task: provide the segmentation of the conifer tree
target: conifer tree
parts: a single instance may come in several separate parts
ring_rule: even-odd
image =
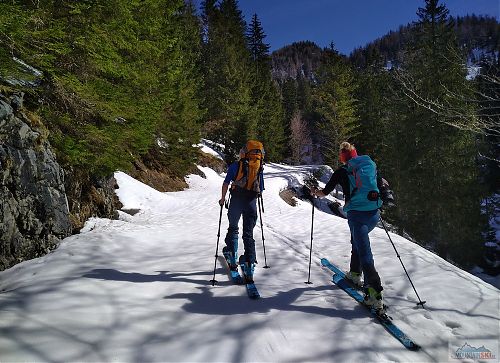
[[[269,45],[264,42],[265,34],[262,25],[255,13],[247,33],[247,39],[252,61],[252,96],[253,116],[257,121],[256,125],[257,129],[255,136],[264,143],[266,150],[266,160],[282,160],[285,141],[283,124],[282,122],[283,114],[278,87],[272,79],[269,49]]]
[[[320,131],[321,137],[321,148],[326,162],[332,165],[337,165],[337,152],[339,144],[343,141],[352,139],[356,134],[358,118],[356,112],[356,106],[354,97],[354,93],[356,86],[353,73],[346,61],[342,58],[334,48],[329,49],[325,49],[323,54],[324,60],[318,72],[318,85],[314,90],[314,109],[317,114],[318,121],[317,125]]]
[[[278,89],[270,77],[266,80],[264,80],[261,86],[262,92],[256,95],[255,104],[258,119],[257,123],[258,131],[256,137],[264,143],[266,150],[266,160],[271,161],[280,161],[283,159],[286,147],[286,139],[283,124],[283,109]]]
[[[380,161],[383,162],[387,153],[388,144],[385,140],[390,137],[394,131],[391,126],[397,129],[398,117],[391,118],[396,112],[392,111],[392,103],[388,102],[391,90],[395,88],[391,83],[393,83],[390,73],[380,68],[370,66],[356,74],[356,83],[363,86],[356,88],[356,98],[358,101],[359,129],[359,135],[355,138],[365,153],[374,156],[379,156]],[[376,165],[380,166],[379,161]]]
[[[281,104],[283,112],[282,115],[282,127],[284,131],[285,138],[284,141],[283,155],[286,159],[292,156],[291,146],[291,122],[293,117],[298,110],[298,105],[297,86],[295,80],[291,78],[286,79],[280,87],[281,91]]]
[[[312,111],[312,90],[310,82],[306,77],[300,75],[297,79],[297,106],[302,112],[306,118]]]
[[[223,36],[220,24],[222,20],[219,10],[216,5],[217,0],[206,0],[201,3],[202,14],[203,36],[203,45],[202,50],[204,83],[203,96],[204,101],[203,106],[206,111],[204,122],[204,135],[216,141],[224,142],[223,138],[224,126],[226,121],[221,111],[221,105],[222,101],[220,97],[219,86],[223,81],[222,68],[224,63],[222,38]]]
[[[193,163],[196,153],[192,145],[198,143],[200,139],[200,125],[203,112],[201,108],[203,81],[201,66],[201,47],[202,41],[200,24],[193,3],[188,0],[170,24],[174,27],[170,33],[172,37],[178,39],[171,51],[177,54],[173,60],[166,51],[164,60],[170,69],[166,69],[163,74],[167,76],[164,80],[167,87],[173,91],[172,99],[165,108],[164,113],[166,119],[160,130],[164,131],[161,135],[170,146],[171,157],[175,158],[177,164],[184,162],[187,166]],[[180,71],[173,74],[169,72],[174,66]]]
[[[207,111],[206,124],[207,135],[215,140],[223,143],[226,148],[226,154],[230,156],[236,156],[239,149],[246,140],[256,134],[257,128],[257,119],[252,115],[251,96],[251,60],[246,37],[246,24],[235,0],[223,0],[217,7],[214,1],[207,1],[203,3],[205,24],[205,57],[206,61],[204,73],[207,81],[205,98]]]
[[[254,14],[251,21],[247,35],[248,42],[248,46],[251,54],[252,59],[258,67],[263,69],[263,71],[270,71],[270,59],[269,52],[270,48],[269,44],[265,43],[264,40],[266,36],[264,30],[260,21],[258,18],[257,14]]]
[[[438,115],[406,99],[407,106],[401,105],[399,109],[405,111],[399,118],[399,124],[403,132],[405,153],[394,154],[400,167],[397,181],[399,198],[398,213],[404,227],[412,236],[418,240],[432,245],[440,254],[458,262],[465,262],[462,256],[465,250],[469,256],[477,255],[481,248],[480,228],[481,224],[478,188],[477,170],[475,164],[475,141],[473,135],[456,129],[445,124]],[[418,93],[430,99],[438,99],[466,113],[471,113],[468,105],[450,97],[450,90],[459,90],[465,95],[471,91],[465,77],[465,69],[461,66],[464,62],[456,58],[459,53],[453,31],[453,24],[444,5],[440,5],[438,0],[425,0],[425,7],[419,9],[418,33],[404,65]]]

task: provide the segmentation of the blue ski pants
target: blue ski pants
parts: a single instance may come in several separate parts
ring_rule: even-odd
[[[237,256],[238,248],[238,234],[239,228],[238,226],[241,216],[243,216],[243,224],[242,237],[244,245],[244,255],[247,262],[256,263],[255,241],[253,237],[253,230],[256,224],[257,218],[257,209],[256,205],[257,199],[256,197],[250,197],[244,193],[232,192],[230,203],[228,210],[229,227],[225,238],[225,242],[229,250],[234,253],[234,256]]]
[[[352,245],[350,270],[354,272],[363,272],[365,285],[372,287],[378,291],[382,291],[382,289],[380,278],[375,268],[373,256],[370,244],[369,234],[375,227],[380,219],[380,213],[378,209],[371,211],[358,211],[352,210],[347,212],[347,218],[351,233],[351,241]]]

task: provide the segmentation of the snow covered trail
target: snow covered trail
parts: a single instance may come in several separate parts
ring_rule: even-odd
[[[326,257],[344,269],[348,268],[350,254],[349,229],[344,219],[316,210],[315,215],[311,285],[307,285],[312,207],[310,203],[299,201],[296,207],[289,206],[278,196],[280,189],[301,183],[310,167],[293,167],[271,164],[266,167],[265,211],[263,219],[268,269],[264,269],[260,221],[254,231],[259,263],[254,276],[262,298],[254,301],[246,296],[245,287],[231,284],[221,257],[217,262],[217,286],[211,286],[219,213],[218,199],[223,178],[210,169],[201,167],[207,179],[194,175],[187,178],[191,188],[177,193],[160,193],[136,181],[123,173],[115,173],[120,187],[117,191],[125,209],[141,209],[133,216],[120,212],[120,220],[92,219],[80,234],[65,239],[57,250],[43,257],[22,263],[0,273],[0,361],[35,361],[58,362],[93,361],[150,362],[154,361],[197,362],[240,362],[364,361],[427,362],[451,360],[449,344],[481,343],[498,355],[499,327],[499,290],[401,237],[391,235],[422,299],[427,300],[427,311],[416,307],[416,298],[384,230],[378,228],[370,234],[376,263],[384,284],[386,300],[397,325],[424,348],[418,352],[408,351],[369,316],[366,310],[331,282],[331,274],[320,266],[320,257]],[[224,208],[219,251],[228,225]]]

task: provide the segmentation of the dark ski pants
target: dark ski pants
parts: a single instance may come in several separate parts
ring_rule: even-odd
[[[253,230],[256,224],[257,218],[256,197],[251,197],[235,192],[232,194],[228,211],[229,227],[225,238],[225,242],[229,250],[237,257],[238,245],[238,226],[241,216],[243,216],[243,226],[242,237],[244,245],[244,253],[246,261],[254,264],[256,260],[255,241],[253,237]]]
[[[371,249],[369,237],[369,233],[373,230],[380,219],[380,214],[378,210],[370,211],[356,211],[352,210],[347,213],[348,222],[351,233],[351,241],[352,245],[350,271],[359,273],[363,272],[365,285],[372,287],[377,291],[383,291],[378,273],[375,269],[373,255]]]

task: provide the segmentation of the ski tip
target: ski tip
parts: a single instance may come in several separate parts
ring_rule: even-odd
[[[328,264],[329,264],[329,263],[328,259],[324,258],[321,258],[321,263],[324,267],[325,266]]]
[[[417,344],[413,342],[412,342],[408,345],[408,349],[413,351],[417,351],[421,349],[421,348],[422,347]]]

